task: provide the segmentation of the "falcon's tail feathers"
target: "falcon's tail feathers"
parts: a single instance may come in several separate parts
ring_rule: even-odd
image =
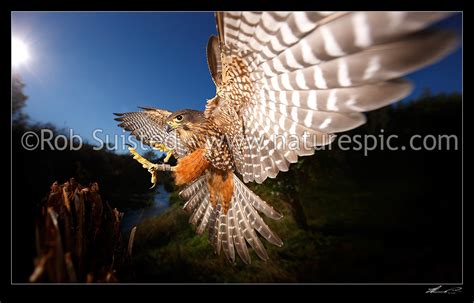
[[[271,230],[261,217],[259,213],[260,212],[273,219],[281,219],[282,215],[275,210],[263,200],[254,193],[234,174],[233,176],[234,186],[234,190],[230,206],[226,215],[219,203],[215,208],[210,201],[209,196],[209,192],[206,181],[206,175],[200,178],[188,186],[180,192],[179,196],[187,201],[183,208],[187,211],[192,213],[190,217],[189,222],[196,227],[196,232],[201,235],[208,226],[209,239],[214,249],[215,253],[220,254],[222,250],[230,262],[235,262],[236,251],[244,263],[249,264],[251,259],[247,243],[254,249],[259,258],[266,260],[270,259],[258,235],[259,234],[269,242],[277,246],[282,246],[283,243],[276,233]]]

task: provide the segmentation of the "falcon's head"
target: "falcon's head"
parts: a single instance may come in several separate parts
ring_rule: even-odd
[[[167,125],[165,130],[168,132],[175,130],[181,138],[191,137],[190,136],[194,130],[202,128],[205,121],[205,118],[203,112],[197,110],[186,109],[180,110],[173,113],[168,116],[165,121]]]

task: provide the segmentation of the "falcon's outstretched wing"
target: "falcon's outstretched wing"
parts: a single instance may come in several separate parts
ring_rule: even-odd
[[[426,29],[433,23],[447,16],[445,12],[338,12],[334,13],[316,12],[226,12],[216,14],[219,38],[211,38],[208,47],[208,60],[212,75],[217,87],[217,96],[208,102],[205,113],[207,117],[234,116],[236,121],[221,123],[222,131],[234,137],[240,135],[262,143],[254,144],[246,143],[233,148],[234,161],[245,182],[253,181],[262,182],[268,177],[275,177],[279,172],[288,170],[289,163],[297,162],[299,156],[312,155],[316,145],[327,144],[331,141],[329,134],[346,131],[362,125],[365,121],[363,112],[376,109],[401,99],[410,93],[412,85],[401,76],[439,60],[457,46],[457,38],[453,33],[441,30]],[[300,138],[297,148],[290,148],[290,140],[296,136]],[[305,132],[311,136],[303,138]]]
[[[120,116],[114,120],[122,122],[118,125],[128,131],[139,140],[152,147],[162,149],[163,144],[168,150],[173,150],[173,155],[177,158],[184,156],[189,152],[187,150],[183,145],[174,131],[169,133],[165,129],[166,126],[164,120],[172,113],[161,109],[141,107],[144,111],[123,113],[116,113],[115,115]]]

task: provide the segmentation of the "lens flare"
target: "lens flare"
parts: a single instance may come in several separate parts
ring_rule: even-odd
[[[30,57],[27,45],[21,40],[13,36],[12,41],[12,65],[13,67],[17,67],[22,64],[28,61]]]

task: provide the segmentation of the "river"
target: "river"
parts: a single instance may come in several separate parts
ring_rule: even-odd
[[[148,218],[157,216],[165,211],[169,206],[169,193],[165,190],[163,185],[157,185],[157,189],[154,195],[153,201],[152,205],[144,208],[132,210],[125,212],[122,220],[121,227],[121,231],[127,233],[135,226],[139,224],[144,220]]]

